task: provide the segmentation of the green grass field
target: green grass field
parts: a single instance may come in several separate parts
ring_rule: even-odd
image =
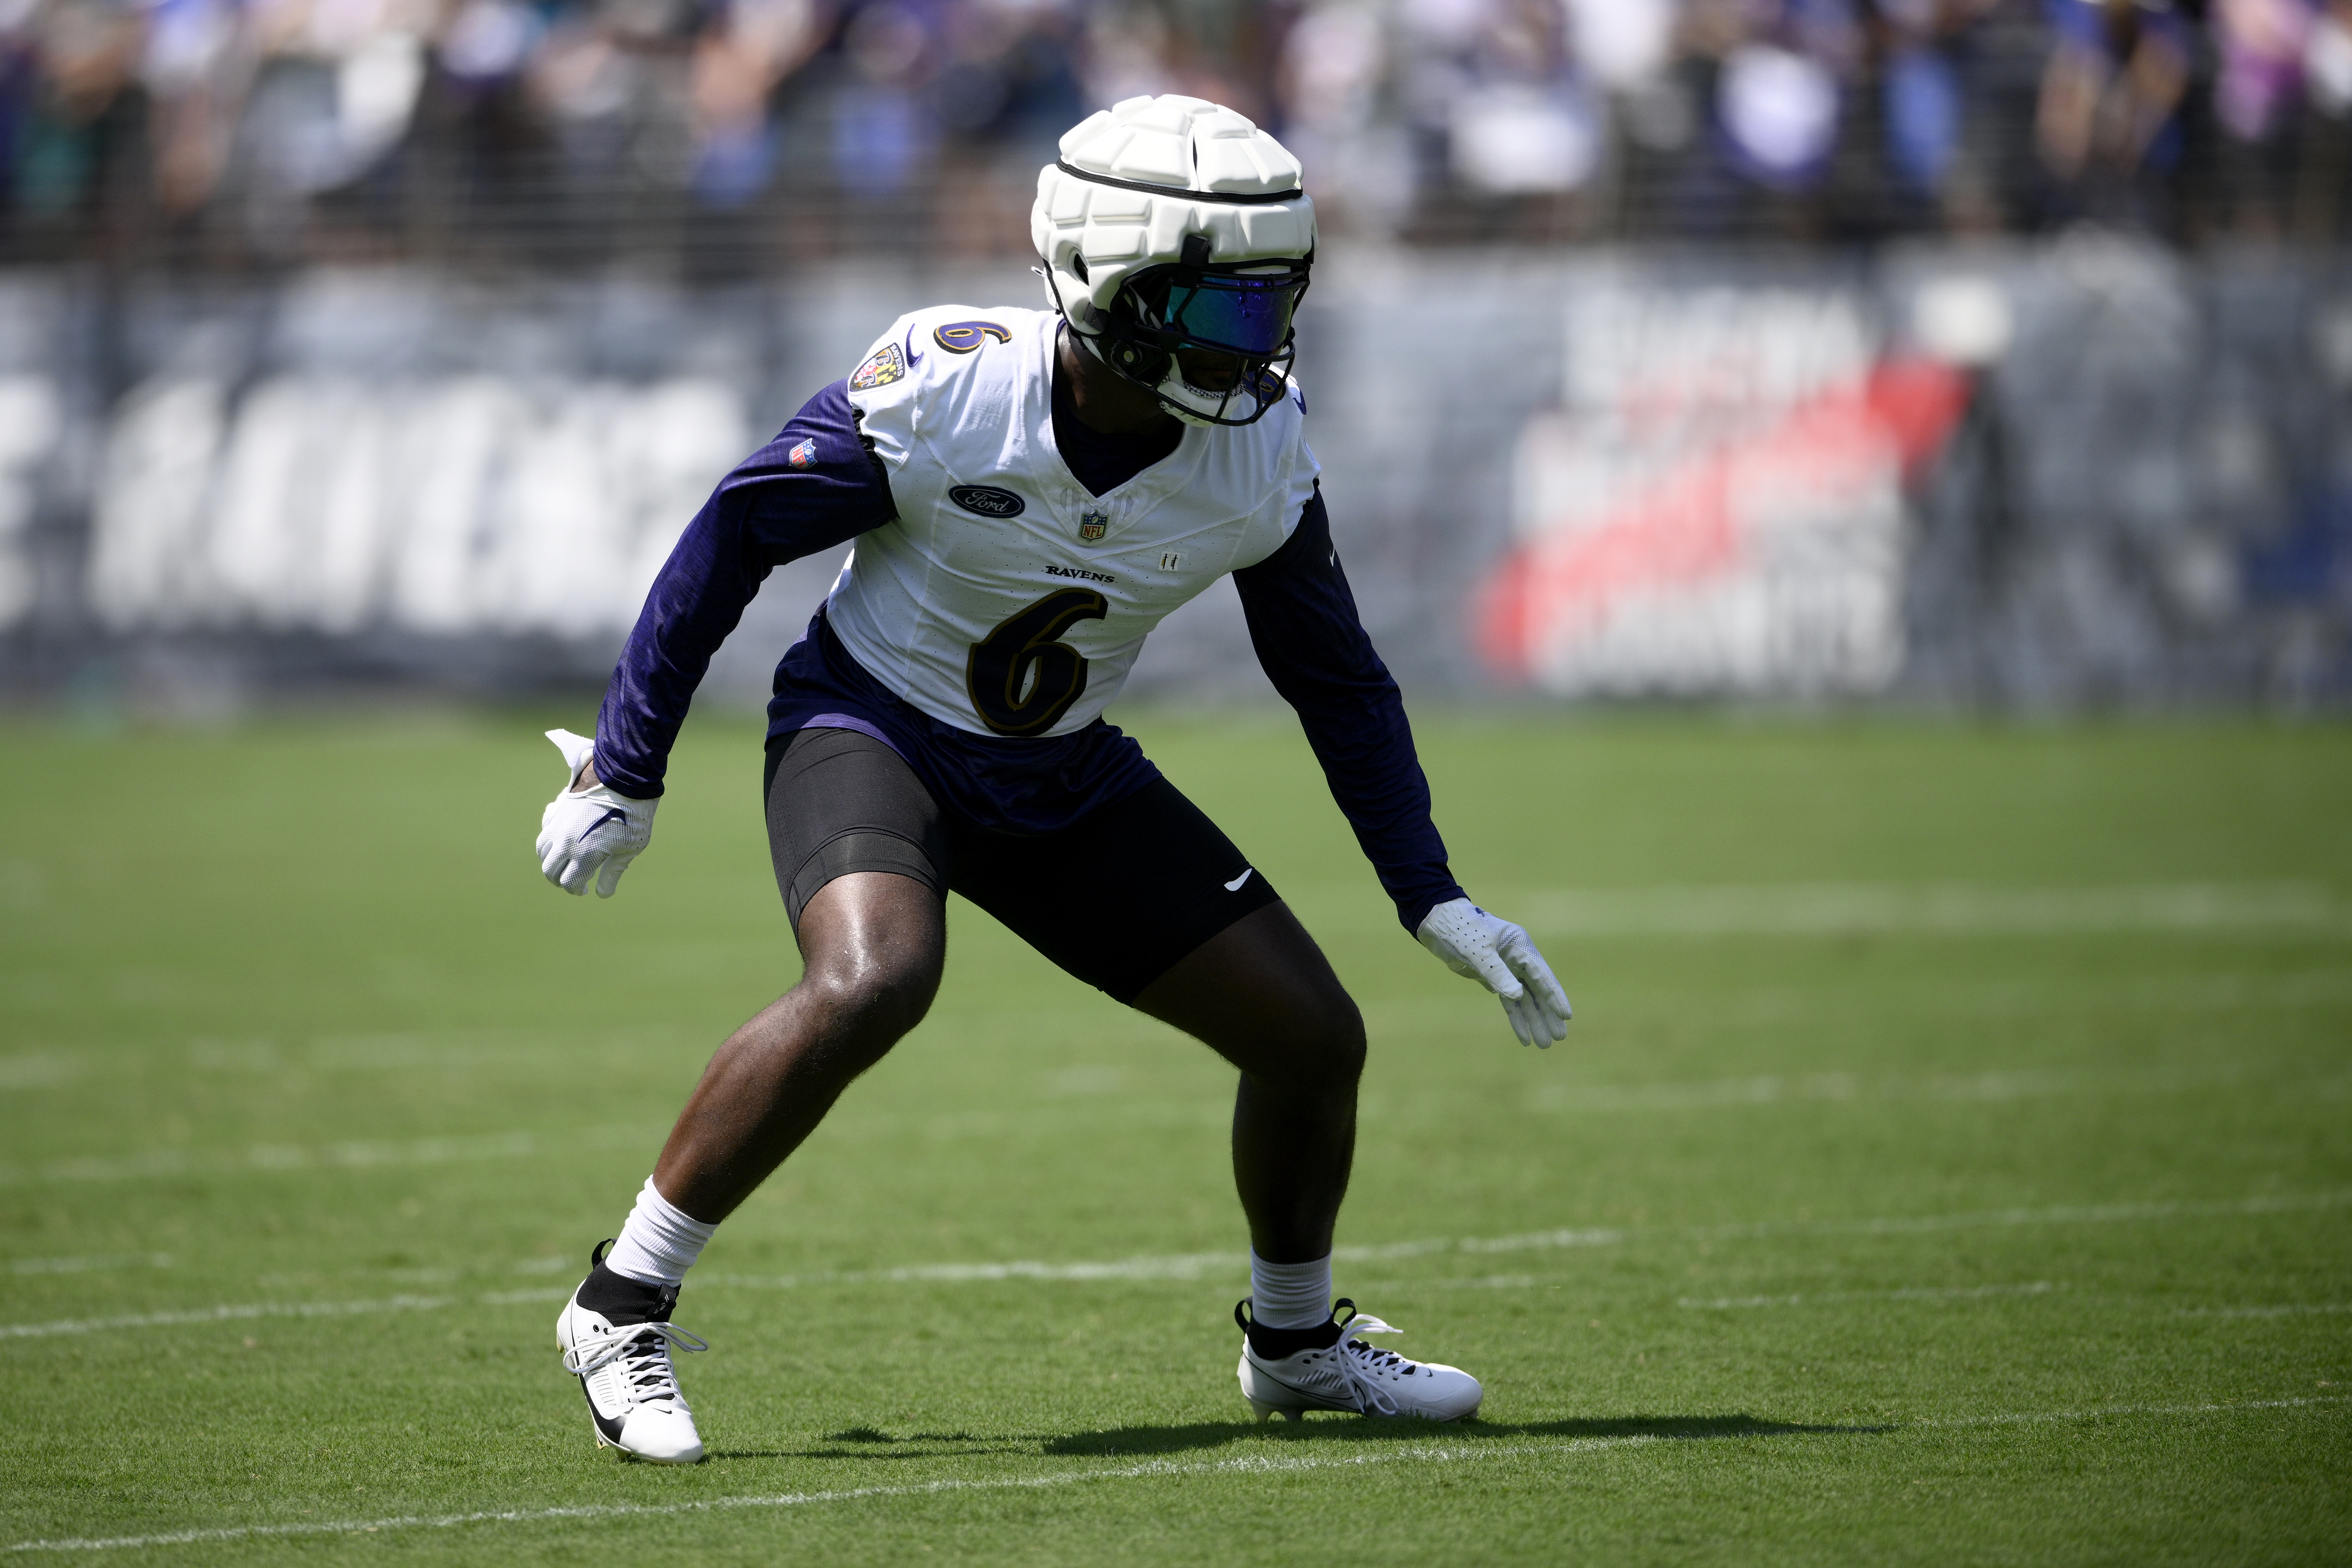
[[[713,1458],[679,1471],[600,1454],[551,1330],[590,1244],[614,1230],[708,1050],[797,972],[760,833],[756,730],[724,717],[691,725],[653,847],[611,903],[567,900],[540,880],[529,845],[561,765],[536,731],[587,711],[101,737],[16,722],[0,774],[0,1556],[29,1562],[1407,1563],[1525,1562],[2346,1563],[2352,1536],[2352,731],[2221,724],[2046,729],[1669,718],[1423,725],[1441,822],[1473,893],[1536,931],[1580,1007],[1563,1048],[1522,1050],[1496,1006],[1400,932],[1288,721],[1141,721],[1147,745],[1287,894],[1364,1005],[1373,1046],[1339,1286],[1408,1332],[1396,1347],[1483,1376],[1482,1419],[1453,1429],[1328,1415],[1261,1430],[1234,1386],[1244,1239],[1224,1167],[1230,1074],[1209,1053],[1066,979],[967,906],[953,911],[950,975],[935,1012],[711,1245],[677,1315],[714,1346],[680,1367]]]

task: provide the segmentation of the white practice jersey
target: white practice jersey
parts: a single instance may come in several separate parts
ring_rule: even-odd
[[[1119,690],[1148,634],[1165,616],[1227,573],[1264,561],[1285,542],[1312,495],[1319,468],[1303,437],[1303,400],[1296,386],[1255,424],[1242,427],[1187,426],[1176,450],[1100,498],[1089,493],[1061,458],[1052,422],[1052,370],[1058,317],[1048,311],[942,306],[901,317],[848,381],[848,398],[887,474],[898,521],[861,535],[827,602],[829,625],[861,666],[926,714],[967,731],[1027,736],[1071,734],[1094,721]]]

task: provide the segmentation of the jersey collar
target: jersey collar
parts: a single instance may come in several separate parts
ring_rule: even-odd
[[[1050,471],[1039,476],[1064,537],[1086,549],[1102,548],[1113,543],[1171,497],[1185,490],[1202,464],[1213,430],[1186,424],[1178,446],[1167,456],[1097,498],[1078,480],[1062,455],[1054,433],[1052,374],[1060,318],[1052,312],[1043,312],[1028,343],[1032,374],[1026,377],[1023,412],[1033,448],[1050,455]],[[1098,539],[1084,539],[1081,531],[1091,521],[1100,521],[1105,531]]]

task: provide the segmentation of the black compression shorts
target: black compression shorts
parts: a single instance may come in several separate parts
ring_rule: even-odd
[[[896,751],[857,730],[808,728],[769,742],[763,791],[772,857],[789,917],[796,928],[806,904],[827,881],[856,871],[886,871],[920,881],[942,898],[952,889],[990,913],[1066,971],[1126,1004],[1181,959],[1241,918],[1279,900],[1264,877],[1201,810],[1163,777],[1049,834],[1016,837],[983,831],[941,808]]]

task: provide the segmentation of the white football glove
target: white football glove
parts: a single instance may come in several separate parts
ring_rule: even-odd
[[[601,784],[575,789],[569,784],[545,809],[536,847],[546,879],[573,896],[584,896],[593,879],[600,898],[611,898],[622,874],[648,844],[656,800],[625,797]],[[593,755],[593,741],[561,729],[545,732],[563,754],[569,770],[567,781],[577,780]]]
[[[1524,929],[1487,912],[1464,898],[1434,906],[1416,931],[1417,939],[1455,973],[1477,981],[1497,995],[1521,1044],[1545,1048],[1564,1037],[1572,1011],[1568,996]]]

